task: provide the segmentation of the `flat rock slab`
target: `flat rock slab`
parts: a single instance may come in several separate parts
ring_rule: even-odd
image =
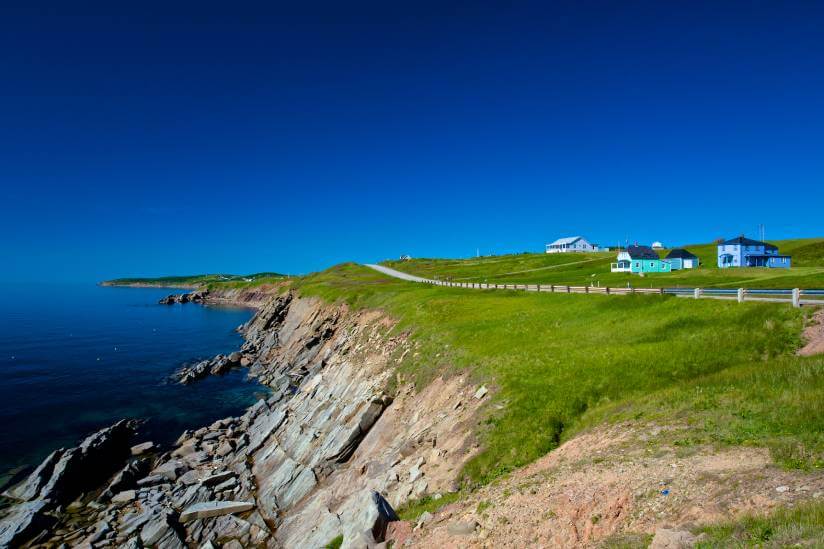
[[[185,509],[180,515],[180,522],[187,522],[193,520],[244,512],[252,509],[255,507],[254,503],[239,501],[212,501],[195,504]]]
[[[111,502],[114,504],[125,504],[135,500],[136,496],[136,490],[126,490],[118,493],[111,498]]]
[[[234,478],[236,474],[232,471],[226,471],[217,473],[202,479],[201,482],[204,486],[209,486],[221,484],[225,482],[230,479]]]
[[[161,474],[154,474],[143,478],[137,481],[137,485],[141,487],[153,486],[171,482],[170,481],[169,478]]]
[[[150,442],[145,442],[131,447],[131,456],[139,456],[154,449],[155,447],[153,442],[149,441]]]

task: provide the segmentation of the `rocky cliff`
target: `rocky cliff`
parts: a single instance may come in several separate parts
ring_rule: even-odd
[[[271,396],[249,408],[246,413],[182,435],[173,449],[156,455],[146,446],[136,447],[132,456],[104,486],[87,486],[85,492],[72,501],[55,501],[48,493],[38,492],[38,499],[50,503],[34,508],[24,489],[8,492],[18,503],[0,528],[4,533],[0,545],[20,545],[33,538],[37,543],[106,546],[197,547],[210,544],[226,547],[321,547],[342,534],[344,547],[366,547],[382,541],[395,507],[412,498],[454,490],[459,468],[474,452],[470,423],[482,400],[472,396],[475,391],[464,378],[439,379],[418,393],[412,385],[396,381],[395,365],[415,347],[404,334],[392,334],[393,321],[376,311],[351,311],[345,306],[258,289],[209,296],[209,301],[225,300],[259,307],[258,312],[242,329],[246,340],[241,351],[249,364],[249,373],[273,389]]]

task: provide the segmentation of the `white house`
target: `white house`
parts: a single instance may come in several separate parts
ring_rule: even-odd
[[[598,251],[598,247],[590,243],[587,240],[580,236],[560,238],[551,243],[546,245],[546,253],[588,252],[593,252]]]

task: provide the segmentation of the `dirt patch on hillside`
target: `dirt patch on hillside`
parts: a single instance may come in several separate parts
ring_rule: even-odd
[[[824,497],[824,473],[785,472],[773,465],[766,449],[732,448],[720,451],[709,447],[678,448],[655,442],[661,427],[623,424],[581,435],[535,463],[441,510],[412,532],[404,545],[416,547],[595,547],[611,536],[651,534],[661,528],[688,529],[694,525],[728,519],[747,512],[765,512],[777,506],[791,505],[802,500]]]
[[[806,343],[804,347],[798,352],[802,356],[812,356],[818,354],[824,353],[824,308],[814,314],[812,318],[812,322],[804,331],[804,339]]]

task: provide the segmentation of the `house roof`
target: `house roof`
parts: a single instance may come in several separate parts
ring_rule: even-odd
[[[778,249],[777,247],[768,243],[747,238],[742,235],[738,237],[724,241],[719,245],[733,245],[756,246],[762,246],[768,249]]]
[[[574,236],[568,237],[560,238],[551,243],[550,246],[557,245],[571,244],[583,238],[580,236]]]
[[[659,255],[652,249],[647,246],[629,246],[626,251],[632,259],[660,259]]]
[[[666,257],[668,259],[695,259],[698,257],[693,254],[685,249],[676,248],[671,250]]]

